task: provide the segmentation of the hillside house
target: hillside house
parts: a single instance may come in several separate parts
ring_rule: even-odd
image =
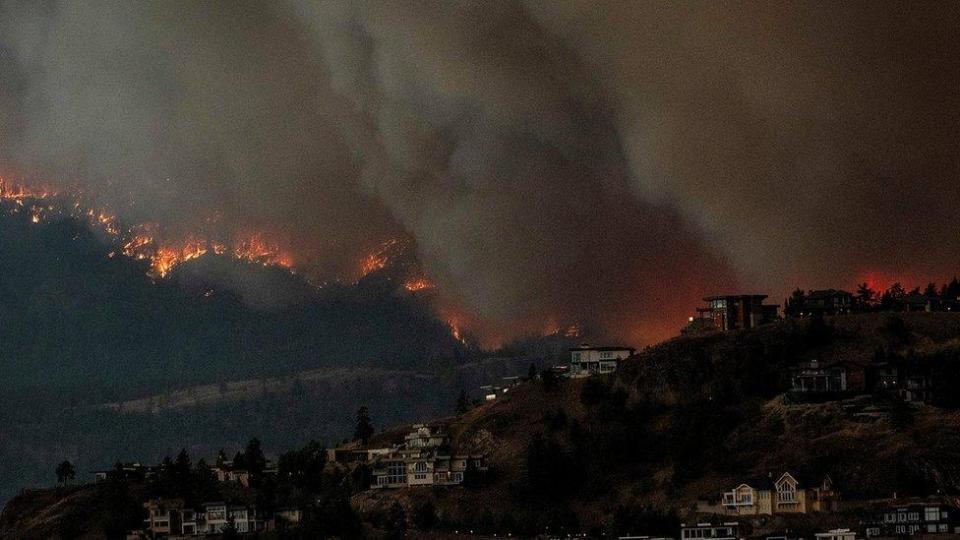
[[[392,488],[434,485],[455,485],[463,483],[469,467],[474,467],[479,471],[486,470],[482,456],[459,454],[453,455],[440,452],[404,452],[400,451],[377,462],[374,466],[372,488]]]
[[[876,393],[889,393],[897,396],[905,401],[926,403],[932,399],[934,387],[933,380],[928,371],[914,362],[910,362],[903,360],[891,360],[871,363],[866,369],[867,386],[870,391]]]
[[[826,315],[835,315],[851,313],[854,308],[854,294],[845,291],[833,289],[827,289],[825,290],[811,290],[805,295],[803,303],[801,316],[817,314]]]
[[[900,501],[888,501],[874,505],[867,514],[862,524],[867,538],[900,537],[925,535],[960,535],[960,515],[957,508],[953,503],[942,500],[909,499]]]
[[[412,426],[412,431],[405,435],[403,442],[404,448],[431,448],[443,446],[449,444],[449,438],[446,427],[441,424],[427,425],[429,424],[416,424]]]
[[[501,394],[505,393],[507,389],[500,386],[490,385],[483,385],[479,387],[479,389],[485,401],[495,401]]]
[[[708,325],[719,331],[729,331],[741,329],[750,329],[758,326],[776,321],[778,317],[779,306],[763,304],[768,295],[723,295],[719,296],[704,297],[704,301],[709,304],[705,307],[697,308],[696,315],[691,321],[691,325],[698,324],[703,325],[703,321],[707,321]]]
[[[288,526],[296,526],[303,522],[304,517],[303,510],[299,508],[280,508],[275,511],[274,517],[275,527],[281,523],[282,523]]]
[[[154,478],[160,470],[160,466],[148,466],[137,462],[119,464],[111,469],[90,471],[94,476],[94,482],[101,482],[111,478],[117,478],[132,481],[142,481]]]
[[[153,499],[146,502],[142,505],[147,512],[147,516],[144,520],[144,529],[152,536],[167,536],[173,534],[181,534],[182,531],[180,517],[185,502],[181,499]]]
[[[826,532],[818,533],[814,535],[816,540],[856,540],[856,533],[846,528],[840,529],[833,529]]]
[[[912,293],[894,300],[894,307],[900,310],[910,312],[932,312],[953,311],[957,310],[958,303],[954,300],[946,299],[936,296]]]
[[[709,523],[699,523],[691,525],[681,524],[680,534],[681,540],[698,540],[702,539],[725,540],[737,540],[739,533],[739,523],[735,522],[728,522],[716,525]]]
[[[588,343],[569,349],[571,357],[569,376],[575,378],[611,373],[617,370],[620,361],[633,355],[636,350],[632,348],[615,346],[591,347]]]
[[[223,502],[209,502],[203,504],[202,527],[198,529],[202,534],[221,534],[230,522],[232,523],[237,532],[242,534],[256,532],[262,530],[262,522],[256,519],[256,510],[245,506],[228,504]]]
[[[190,536],[199,534],[200,530],[200,513],[191,508],[184,508],[179,511],[180,534],[184,536]]]
[[[450,439],[445,426],[439,425],[414,425],[412,431],[405,436],[403,441],[388,453],[379,455],[372,461],[373,473],[372,488],[392,488],[431,485],[454,485],[463,483],[469,468],[481,472],[486,470],[484,456],[453,452],[450,443]]]
[[[826,365],[815,359],[808,362],[803,363],[791,369],[791,392],[796,393],[840,393],[845,392],[849,389],[848,380],[848,370],[846,365],[842,363],[837,363]]]
[[[230,482],[239,484],[249,488],[252,472],[242,467],[236,467],[232,460],[222,461],[219,465],[210,468],[210,470],[219,483]],[[268,461],[265,468],[261,473],[263,475],[275,475],[277,472],[277,468]]]
[[[185,507],[183,499],[152,499],[142,504],[147,513],[143,530],[131,531],[126,537],[139,539],[148,538],[172,538],[221,534],[230,522],[238,533],[247,534],[262,531],[264,527],[262,521],[258,520],[255,509],[240,505],[234,505],[223,502],[210,502],[202,504],[200,511]],[[288,520],[295,517],[299,520],[299,515],[290,515],[278,513],[278,519]]]
[[[829,477],[825,477],[817,484],[812,484],[809,488],[803,486],[796,476],[788,472],[784,472],[774,480],[771,474],[765,478],[747,481],[728,491],[721,494],[719,505],[708,501],[698,501],[698,513],[715,513],[736,516],[787,514],[805,514],[813,512],[832,512],[838,507],[838,496]]]

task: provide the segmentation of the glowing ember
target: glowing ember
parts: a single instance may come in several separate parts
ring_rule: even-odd
[[[421,278],[408,281],[404,284],[404,288],[409,291],[413,292],[420,291],[433,288],[434,284],[429,280],[425,278]]]

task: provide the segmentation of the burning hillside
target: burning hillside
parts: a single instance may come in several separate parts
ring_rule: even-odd
[[[314,287],[323,288],[329,281],[328,276],[313,272],[309,267],[298,268],[290,249],[281,241],[265,231],[253,230],[213,234],[196,230],[188,231],[178,230],[153,222],[130,225],[122,222],[112,210],[90,202],[82,190],[71,188],[56,189],[48,186],[37,186],[0,179],[0,205],[13,215],[22,214],[34,225],[70,217],[88,225],[93,232],[110,246],[108,257],[122,256],[149,263],[147,274],[154,280],[167,278],[177,268],[187,262],[206,256],[229,258],[266,267],[278,267],[299,275]],[[438,316],[445,321],[451,335],[462,344],[481,342],[488,346],[498,346],[513,335],[493,321],[478,318],[453,299],[434,294],[438,289],[437,284],[426,275],[416,256],[414,240],[401,235],[376,244],[360,257],[352,274],[334,278],[334,282],[356,283],[379,275],[399,293],[421,296],[433,305]],[[536,329],[545,328],[544,335],[560,333],[569,336],[580,335],[577,324],[557,325],[551,322],[544,325],[531,320],[523,326],[535,329],[528,332],[536,335]]]
[[[155,223],[141,224],[125,227],[112,212],[105,209],[94,209],[85,203],[81,192],[74,190],[57,190],[49,188],[35,188],[17,183],[9,183],[0,177],[0,201],[7,204],[12,214],[29,213],[31,223],[37,224],[55,218],[71,217],[87,223],[117,247],[109,256],[120,254],[138,260],[148,260],[150,264],[149,274],[156,278],[165,277],[178,265],[209,253],[221,256],[232,256],[240,260],[270,266],[279,266],[292,270],[294,265],[292,256],[264,232],[241,233],[227,239],[215,238],[197,234],[188,234],[181,238],[169,238],[162,227]]]
[[[124,256],[139,261],[149,261],[148,275],[154,279],[166,279],[179,265],[208,255],[230,258],[267,267],[279,267],[294,273],[295,263],[293,256],[275,239],[263,231],[240,232],[230,236],[215,236],[192,232],[178,235],[156,223],[123,225],[113,212],[104,208],[96,208],[85,200],[81,191],[73,189],[55,189],[48,187],[32,187],[22,183],[8,182],[0,177],[0,205],[11,214],[28,216],[31,223],[40,224],[63,218],[71,218],[88,225],[94,233],[111,246],[108,257]],[[421,294],[435,289],[435,283],[426,277],[415,259],[412,240],[403,238],[393,238],[378,245],[359,260],[356,281],[384,271],[388,279],[396,283],[396,290],[410,294]],[[462,328],[463,315],[452,315],[445,318],[451,333],[458,342],[466,343]],[[320,279],[311,280],[309,275],[303,277],[312,284],[323,283]]]

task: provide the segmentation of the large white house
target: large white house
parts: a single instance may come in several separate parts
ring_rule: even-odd
[[[387,453],[378,453],[372,460],[372,488],[389,488],[432,485],[454,485],[462,483],[469,466],[478,471],[486,470],[486,466],[482,455],[455,453],[450,445],[450,439],[445,425],[415,425],[412,431],[405,436],[403,443],[398,445]]]
[[[617,370],[620,360],[630,357],[634,354],[635,349],[627,347],[612,346],[594,347],[585,344],[569,349],[571,355],[569,377],[586,377],[591,375],[612,373]]]

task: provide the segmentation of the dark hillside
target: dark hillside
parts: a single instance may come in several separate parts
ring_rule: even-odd
[[[82,400],[95,401],[130,397],[167,388],[229,379],[269,376],[326,366],[369,365],[389,368],[422,369],[464,358],[466,350],[424,300],[400,291],[397,283],[375,273],[356,286],[333,285],[319,291],[288,271],[226,257],[206,256],[179,267],[167,279],[150,280],[145,262],[111,254],[113,248],[81,222],[71,218],[32,223],[26,214],[0,211],[0,385],[4,395],[50,390]]]
[[[358,495],[355,503],[369,513],[380,512],[398,498],[412,508],[430,498],[451,527],[469,527],[489,532],[535,534],[549,527],[566,526],[569,531],[669,533],[675,516],[691,512],[698,498],[713,498],[742,480],[786,469],[805,477],[830,474],[846,500],[932,494],[960,494],[960,414],[947,407],[910,405],[882,396],[861,395],[824,403],[792,404],[784,400],[790,366],[808,359],[870,363],[879,349],[921,362],[942,361],[942,368],[956,372],[960,323],[958,314],[879,314],[787,322],[751,331],[697,338],[679,338],[641,352],[612,377],[526,384],[500,401],[481,406],[462,417],[456,430],[461,444],[491,451],[491,483],[481,488],[452,490],[452,496],[434,496],[425,491],[405,490]]]

